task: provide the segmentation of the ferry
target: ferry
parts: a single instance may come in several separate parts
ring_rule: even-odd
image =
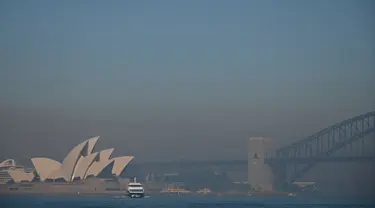
[[[127,196],[131,198],[143,198],[145,194],[144,193],[144,189],[142,184],[136,182],[136,178],[134,178],[134,182],[130,182],[128,185],[127,190]]]

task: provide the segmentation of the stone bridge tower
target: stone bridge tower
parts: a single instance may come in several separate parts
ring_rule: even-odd
[[[274,145],[271,139],[262,137],[250,137],[248,144],[248,182],[252,187],[254,191],[266,192],[273,191],[273,176],[271,168],[265,162],[265,158],[269,156],[273,156],[275,150]]]

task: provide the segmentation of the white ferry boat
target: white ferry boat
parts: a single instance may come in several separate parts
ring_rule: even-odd
[[[128,197],[133,198],[143,198],[144,196],[144,189],[142,184],[136,182],[136,178],[134,178],[134,182],[130,182],[128,185],[127,192]]]

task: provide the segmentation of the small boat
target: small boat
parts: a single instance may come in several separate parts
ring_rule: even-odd
[[[296,194],[294,193],[289,193],[288,196],[296,196]]]
[[[127,189],[127,196],[131,198],[143,198],[144,196],[144,189],[142,184],[136,182],[136,178],[134,178],[134,181],[129,183]]]

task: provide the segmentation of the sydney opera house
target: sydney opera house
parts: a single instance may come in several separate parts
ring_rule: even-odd
[[[12,158],[0,163],[0,179],[7,184],[27,183],[50,184],[77,184],[77,182],[89,181],[96,178],[105,179],[118,179],[128,164],[134,157],[132,156],[125,156],[110,158],[114,148],[106,149],[95,152],[94,149],[99,137],[92,137],[82,142],[71,149],[62,162],[49,158],[43,157],[35,157],[30,159],[35,169],[30,171],[25,169],[21,166],[17,166]]]

